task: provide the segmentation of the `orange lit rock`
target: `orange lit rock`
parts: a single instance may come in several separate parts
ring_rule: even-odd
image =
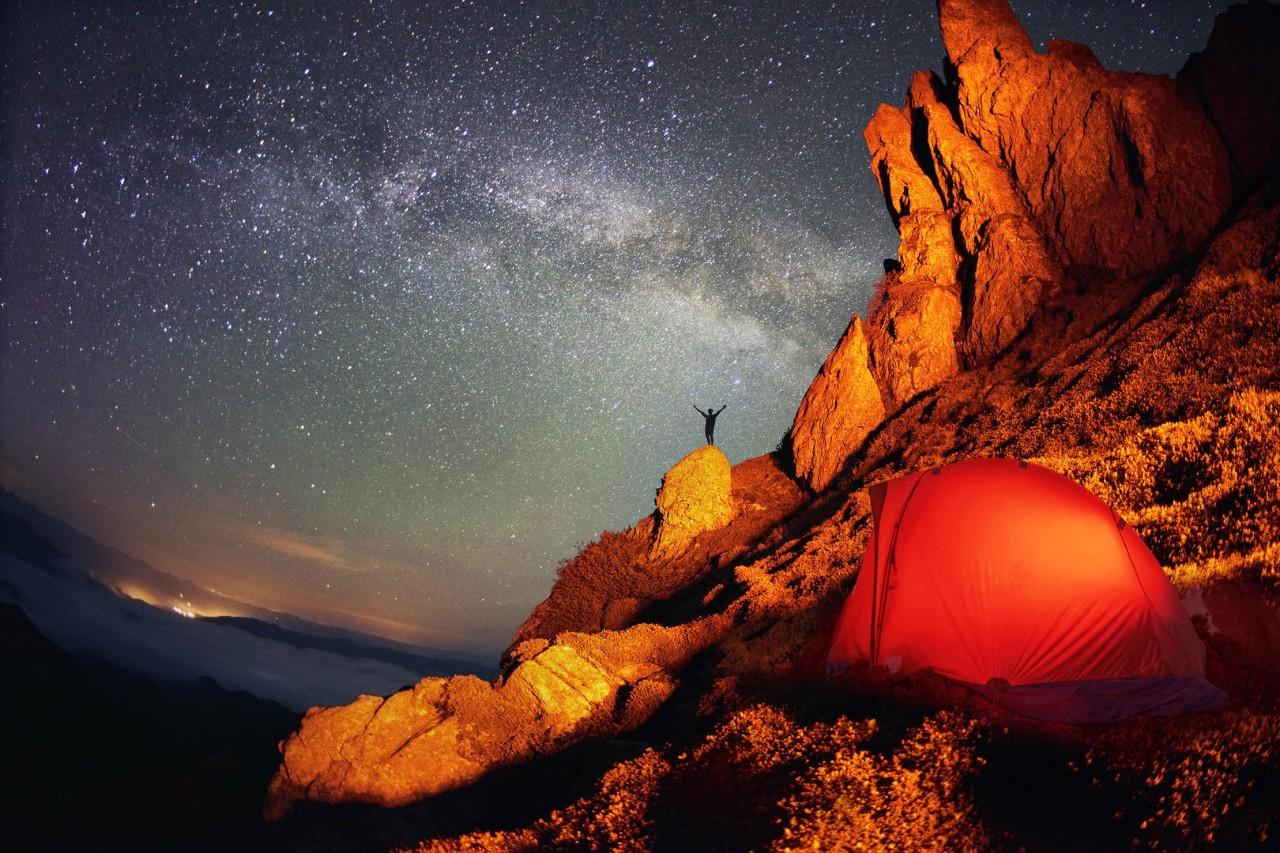
[[[975,212],[970,223],[961,223],[963,241],[971,248],[976,241],[977,230],[985,218],[996,215],[1023,214],[1025,209],[1009,175],[997,157],[984,150],[957,127],[947,107],[940,104],[929,104],[917,112],[921,134],[927,141],[930,166],[936,175],[940,192],[948,211],[957,216]]]
[[[1009,215],[988,219],[979,231],[974,260],[968,319],[964,335],[963,348],[970,363],[978,363],[1002,351],[1025,327],[1043,295],[1057,287],[1060,280],[1060,269],[1048,254],[1037,230],[1025,216]]]
[[[1022,203],[1010,177],[997,158],[988,153],[960,131],[946,106],[934,103],[921,108],[919,121],[923,124],[935,173],[948,210],[954,213],[958,253],[966,260],[967,320],[962,331],[962,350],[972,362],[981,362],[1002,350],[1025,326],[1045,290],[1061,278],[1061,272]]]
[[[953,239],[952,226],[953,217],[950,213],[939,211],[914,211],[903,217],[899,222],[900,244],[898,252],[901,280],[945,286],[955,286],[960,257]]]
[[[869,319],[872,371],[881,389],[886,408],[892,410],[922,391],[955,374],[960,369],[954,339],[962,319],[960,295],[957,288],[902,280],[888,284],[882,298],[872,305]]]
[[[464,740],[459,718],[450,713],[448,691],[462,680],[476,678],[467,676],[451,679],[429,678],[386,699],[366,695],[345,706],[311,709],[304,718],[300,730],[281,745],[283,761],[268,791],[266,815],[270,820],[284,816],[296,801],[303,798],[332,802],[370,802],[386,805],[401,804],[473,781],[486,770],[486,762],[474,760]]]
[[[871,311],[871,362],[889,411],[965,367],[983,365],[1009,345],[1068,271],[1096,286],[1113,278],[1148,274],[1188,256],[1202,244],[1229,206],[1232,196],[1226,149],[1206,115],[1167,78],[1105,70],[1086,46],[1054,41],[1046,54],[1038,54],[1005,0],[941,0],[940,23],[950,65],[950,86],[925,70],[913,76],[903,109],[881,104],[864,131],[872,169],[900,236],[898,285]],[[1187,74],[1183,88],[1198,93],[1214,80],[1218,87],[1197,96],[1220,115],[1234,114],[1222,79],[1259,80],[1252,88],[1269,85],[1275,51],[1254,50],[1252,59],[1228,60],[1228,50],[1209,50]],[[1219,119],[1249,164],[1274,151],[1273,108],[1257,140],[1252,123]],[[1258,100],[1262,107],[1275,102],[1274,86]],[[1219,28],[1242,27],[1243,12]],[[1255,10],[1249,20],[1275,17],[1274,13]]]
[[[653,550],[656,555],[673,555],[685,549],[698,534],[727,525],[734,517],[730,465],[726,456],[714,445],[706,445],[692,452],[675,464],[665,475],[656,497],[658,520]]]
[[[795,417],[790,433],[791,448],[797,476],[817,492],[827,487],[851,454],[883,418],[885,411],[878,387],[869,367],[870,357],[865,329],[856,314],[835,348],[829,355],[805,394]]]
[[[864,138],[871,155],[871,166],[895,224],[909,212],[941,211],[943,207],[936,188],[911,151],[912,128],[910,120],[903,111],[882,103],[864,130]]]
[[[553,736],[569,732],[615,692],[623,680],[585,659],[569,645],[552,645],[514,670],[508,679],[505,687],[529,690],[541,708],[555,709],[549,733]]]
[[[1087,47],[1059,41],[1050,43],[1047,55],[1036,52],[1005,0],[940,0],[939,11],[944,46],[955,73],[955,110],[965,134],[1003,165],[1055,255],[1066,267],[1138,275],[1158,270],[1198,249],[1230,205],[1232,194],[1225,149],[1211,123],[1196,106],[1178,95],[1173,81],[1166,77],[1104,70]]]
[[[706,620],[673,628],[643,625],[620,632],[560,635],[555,642],[529,641],[513,650],[512,667],[504,679],[492,685],[473,676],[426,679],[385,699],[366,695],[343,707],[311,709],[297,732],[281,744],[282,762],[269,788],[265,811],[268,820],[284,817],[299,799],[339,803],[361,802],[389,806],[402,805],[468,784],[492,769],[552,753],[583,737],[624,731],[643,724],[675,688],[671,673],[723,632],[723,620]]]
[[[907,111],[920,110],[931,105],[945,104],[947,100],[945,85],[932,70],[917,70],[913,75],[908,90],[906,106]]]
[[[891,216],[901,235],[901,243],[898,255],[903,280],[926,281],[945,285],[955,283],[958,260],[951,232],[951,214],[945,211],[935,183],[915,157],[912,148],[912,127],[907,112],[882,104],[864,131],[864,138],[871,154],[871,165]]]

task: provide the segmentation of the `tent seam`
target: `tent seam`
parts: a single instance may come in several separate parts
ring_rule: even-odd
[[[1148,606],[1150,616],[1159,616],[1154,604],[1149,597],[1123,534],[1123,530],[1127,523],[1120,517],[1113,507],[1107,506],[1116,523],[1116,532],[1131,568],[1135,580]]]
[[[875,642],[871,662],[873,666],[878,665],[879,649],[887,605],[887,601],[890,575],[896,560],[896,545],[903,520],[919,485],[925,479],[926,473],[921,471],[897,514],[886,558],[886,566],[883,595],[874,587],[873,610],[878,616],[878,621],[873,617],[873,638]],[[934,473],[940,476],[942,471],[935,469]],[[878,555],[877,553],[876,568],[878,577]]]

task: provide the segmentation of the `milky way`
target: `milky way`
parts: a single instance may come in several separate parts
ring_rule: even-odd
[[[717,430],[733,462],[774,449],[812,375],[854,311],[862,311],[896,239],[868,171],[860,131],[879,101],[900,102],[912,69],[942,65],[932,1],[822,4],[323,3],[25,4],[6,13],[6,129],[0,441],[5,485],[110,543],[244,601],[445,644],[497,647],[553,580],[555,565],[603,528],[620,529],[648,511],[663,470],[702,441],[696,406],[727,405]],[[1221,3],[1014,4],[1036,40],[1059,36],[1090,43],[1106,65],[1169,74],[1205,40]]]

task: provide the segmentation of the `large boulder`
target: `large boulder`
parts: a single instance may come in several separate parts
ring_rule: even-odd
[[[310,709],[298,730],[281,744],[282,762],[269,788],[264,814],[269,820],[285,817],[299,800],[399,806],[472,783],[493,769],[550,754],[584,737],[619,733],[643,724],[677,686],[672,674],[724,631],[723,620],[708,619],[672,628],[641,624],[625,631],[561,635],[553,642],[533,640],[516,647],[507,676],[492,684],[475,677],[428,678],[389,697],[362,696],[346,706]]]
[[[835,348],[829,355],[803,398],[790,431],[790,443],[797,476],[817,492],[827,487],[850,456],[883,418],[885,411],[879,388],[871,371],[867,337],[860,319],[855,315]]]
[[[732,521],[735,513],[732,495],[731,467],[726,456],[714,445],[706,445],[690,453],[666,472],[656,497],[657,527],[652,549],[655,556],[672,556],[684,551],[698,534],[723,527]]]

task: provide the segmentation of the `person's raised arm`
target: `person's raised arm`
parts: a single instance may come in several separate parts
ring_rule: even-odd
[[[716,412],[717,415],[724,411],[727,406],[727,404],[723,405],[722,405],[721,409],[717,411]]]
[[[695,405],[694,404],[695,411],[696,411],[701,415],[705,417],[708,413],[704,412]]]

